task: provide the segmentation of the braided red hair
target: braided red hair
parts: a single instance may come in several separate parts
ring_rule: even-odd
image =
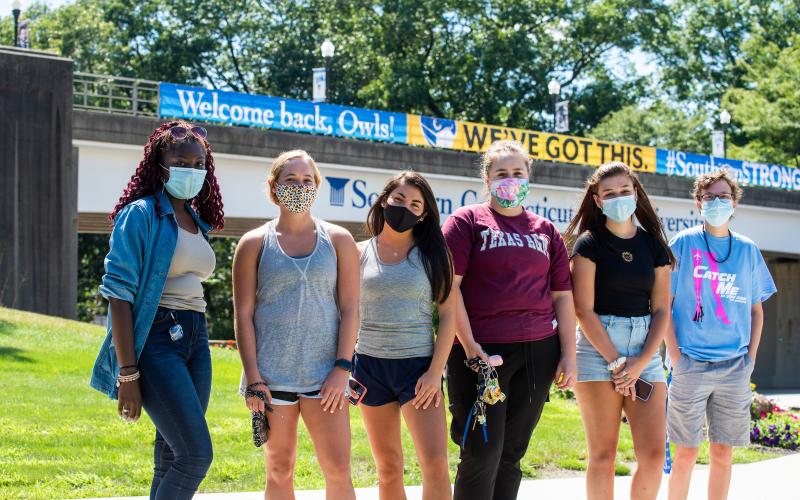
[[[150,135],[144,147],[144,155],[123,193],[109,216],[112,222],[123,207],[132,202],[152,194],[162,188],[163,182],[158,158],[159,154],[169,146],[184,142],[196,142],[201,144],[205,150],[206,181],[197,196],[191,200],[191,207],[198,212],[199,216],[215,230],[221,230],[224,225],[224,215],[222,199],[215,173],[215,166],[210,145],[206,139],[200,138],[191,133],[181,140],[175,140],[168,131],[173,127],[180,126],[190,129],[192,125],[184,121],[173,121],[162,124]],[[157,207],[159,202],[156,196]]]

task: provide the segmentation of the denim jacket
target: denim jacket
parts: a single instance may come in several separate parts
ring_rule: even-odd
[[[99,291],[106,300],[114,298],[129,302],[132,306],[133,332],[135,352],[137,361],[143,349],[159,304],[176,245],[178,228],[173,208],[166,194],[163,191],[129,203],[116,216],[110,242],[110,250],[104,261],[105,272]],[[111,334],[112,327],[111,312],[109,306],[107,334],[102,344],[91,375],[90,385],[113,399],[117,398],[116,379],[120,371]],[[187,203],[186,208],[207,240],[210,226],[200,218]],[[156,196],[161,207],[156,208]]]

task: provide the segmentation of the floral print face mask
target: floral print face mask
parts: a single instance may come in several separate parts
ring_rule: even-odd
[[[501,179],[497,179],[490,184],[490,192],[502,208],[514,208],[520,206],[525,199],[529,191],[529,183],[528,179],[520,178],[505,178]]]

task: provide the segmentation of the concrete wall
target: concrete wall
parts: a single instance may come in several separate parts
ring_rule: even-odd
[[[72,61],[46,54],[0,47],[0,169],[0,280],[0,305],[65,317],[75,317],[77,294],[77,163],[73,162],[72,139]]]

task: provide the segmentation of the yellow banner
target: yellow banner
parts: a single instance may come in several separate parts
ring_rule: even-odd
[[[408,114],[407,118],[408,130],[408,144],[446,148],[465,151],[484,152],[494,141],[505,140],[514,140],[522,143],[532,159],[588,165],[597,167],[609,161],[622,161],[637,171],[656,172],[656,148],[603,141],[587,138],[482,124],[471,122],[448,120]]]

